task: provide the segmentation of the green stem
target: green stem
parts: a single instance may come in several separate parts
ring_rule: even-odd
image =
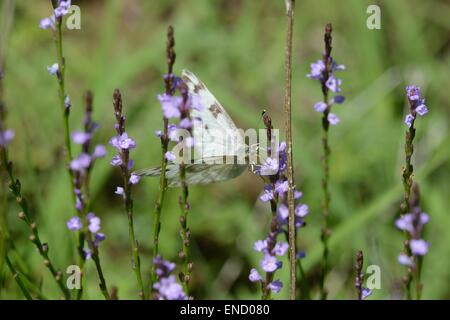
[[[289,244],[290,279],[290,289],[289,296],[291,300],[296,300],[296,236],[295,219],[294,188],[294,175],[292,149],[292,133],[291,98],[292,76],[292,40],[294,16],[294,0],[285,0],[287,19],[287,28],[285,54],[285,89],[284,102],[286,118],[286,134],[287,146],[286,150],[287,158],[287,176],[289,188],[288,189],[288,207],[289,215],[288,222]]]
[[[7,254],[5,259],[7,265],[20,289],[27,300],[33,300],[33,299],[30,293],[22,281],[20,273],[15,269],[10,260],[8,256]]]
[[[48,255],[48,245],[41,242],[38,232],[37,224],[32,220],[26,200],[22,197],[21,190],[21,185],[19,180],[15,178],[13,173],[12,164],[8,159],[6,148],[0,148],[0,153],[3,165],[5,167],[8,174],[10,184],[10,188],[15,197],[17,203],[21,207],[22,211],[18,216],[27,223],[31,231],[30,239],[37,248],[39,253],[44,260],[44,263],[49,270],[56,281],[63,294],[66,299],[70,299],[70,294],[64,283],[61,272],[56,270],[51,261]]]
[[[188,225],[187,220],[189,211],[188,194],[189,194],[188,187],[186,181],[186,170],[183,162],[180,166],[180,177],[182,189],[182,195],[180,199],[180,206],[182,214],[180,218],[181,232],[182,243],[183,261],[183,285],[186,295],[189,296],[189,284],[191,276],[192,266],[190,259],[190,237]]]

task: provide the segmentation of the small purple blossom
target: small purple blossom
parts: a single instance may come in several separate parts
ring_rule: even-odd
[[[133,149],[136,147],[136,143],[133,139],[128,137],[128,135],[125,131],[122,135],[113,137],[110,141],[110,145],[111,145],[118,150],[126,149],[125,150]]]
[[[283,203],[281,203],[278,207],[277,211],[278,215],[281,220],[286,220],[288,218],[289,214],[289,210],[287,205]]]
[[[264,202],[267,202],[273,199],[274,195],[272,190],[272,186],[270,185],[266,185],[265,184],[263,193],[260,197],[260,200]]]
[[[333,77],[335,76],[330,76],[326,82],[326,84],[327,88],[331,90],[332,92],[336,93],[341,91],[340,86],[342,82],[340,79]]]
[[[276,243],[273,250],[274,253],[279,256],[283,256],[287,251],[289,247],[289,244],[285,242],[281,243]]]
[[[92,258],[92,251],[89,249],[85,249],[87,248],[83,249],[83,252],[86,260],[88,260]]]
[[[15,135],[15,133],[13,130],[9,129],[8,130],[2,131],[0,131],[0,146],[5,147],[12,141]]]
[[[260,174],[265,176],[266,175],[273,175],[278,172],[279,167],[279,163],[277,159],[269,157],[270,158],[267,158],[261,168]]]
[[[162,108],[164,117],[168,119],[171,118],[178,118],[181,116],[180,107],[183,102],[182,98],[178,96],[173,96],[165,94],[161,94],[157,96],[158,101],[159,101]]]
[[[418,106],[417,106],[415,110],[419,116],[423,116],[427,114],[429,111],[425,104],[424,105],[423,103]]]
[[[52,15],[51,17],[47,17],[40,20],[39,27],[44,30],[49,29],[53,30],[54,31],[56,30],[55,25],[55,17]]]
[[[193,124],[192,125],[192,121],[188,118],[183,118],[180,122],[179,124],[180,128],[187,129],[187,130],[191,129]]]
[[[54,13],[56,18],[60,18],[68,14],[69,10],[71,6],[71,0],[60,0],[59,6],[54,10]]]
[[[107,152],[105,146],[101,144],[99,144],[95,146],[93,154],[92,153],[93,158],[101,158],[105,157]]]
[[[89,141],[92,137],[93,136],[89,133],[88,133],[81,131],[74,131],[72,134],[72,141],[76,144],[82,145]]]
[[[139,182],[141,178],[141,177],[135,174],[132,174],[130,177],[129,182],[134,185],[138,183],[139,183]]]
[[[295,208],[295,215],[298,217],[303,218],[308,215],[309,211],[309,209],[307,205],[305,204],[298,204]]]
[[[67,228],[72,231],[76,231],[81,229],[82,228],[82,224],[81,219],[77,216],[73,216],[67,223]]]
[[[412,124],[415,119],[415,118],[412,114],[408,114],[405,118],[404,123],[408,126],[406,127],[411,128]]]
[[[115,193],[115,194],[124,196],[124,189],[121,187],[117,187]]]
[[[309,74],[307,74],[307,77],[312,79],[319,80],[321,79],[323,71],[325,70],[325,65],[323,61],[321,60],[317,60],[317,62],[311,64],[310,66],[311,70]]]
[[[422,239],[411,239],[410,242],[410,248],[413,255],[420,256],[427,254],[429,247],[429,243]]]
[[[418,86],[412,85],[410,85],[406,87],[407,98],[412,101],[419,100],[420,98],[420,89]]]
[[[334,97],[332,101],[334,102],[332,103],[341,104],[345,101],[345,97],[341,95],[338,95]]]
[[[158,282],[153,285],[154,289],[158,290],[159,298],[162,300],[186,300],[187,297],[183,290],[182,286],[176,281],[176,277],[174,275],[170,275],[170,276],[165,278],[161,278]]]
[[[340,121],[339,117],[335,114],[333,113],[329,113],[327,119],[330,124],[334,126],[338,124]]]
[[[287,192],[288,192],[289,186],[288,181],[286,180],[282,181],[276,181],[275,186],[275,192],[279,195],[283,194]]]
[[[47,66],[47,71],[48,71],[50,75],[56,75],[59,69],[59,67],[58,63],[54,63],[52,66],[48,67]]]
[[[259,240],[254,243],[254,250],[258,252],[262,252],[266,250],[267,248],[267,240]]]
[[[172,271],[176,269],[176,264],[172,262],[164,260],[160,255],[158,255],[153,259],[153,263],[155,267],[155,271],[158,277],[160,277],[160,278],[169,276]]]
[[[105,240],[106,238],[105,234],[101,233],[96,233],[95,236],[94,242],[94,246],[98,247],[99,243]]]
[[[401,253],[398,257],[397,259],[400,264],[410,267],[413,267],[414,265],[413,259],[404,253]]]
[[[176,159],[176,157],[171,151],[167,151],[165,154],[165,159],[166,157],[167,161],[172,162]]]
[[[258,271],[254,268],[253,268],[250,270],[249,279],[252,283],[253,282],[261,281],[262,279],[262,278]]]
[[[275,293],[279,293],[283,286],[283,284],[280,280],[277,280],[272,282],[267,286]]]
[[[87,215],[87,219],[89,224],[88,227],[89,231],[93,233],[97,233],[100,230],[101,226],[101,222],[100,218],[95,215],[95,214],[91,212]]]
[[[122,165],[122,158],[118,155],[114,155],[110,163],[114,166],[118,166]]]
[[[86,153],[81,153],[76,159],[72,160],[70,164],[70,168],[74,171],[80,172],[84,172],[87,168],[88,169],[91,164],[92,159],[90,155]]]
[[[363,287],[362,290],[362,292],[361,299],[364,300],[372,294],[372,290],[368,288]]]
[[[327,104],[321,101],[319,102],[317,102],[314,106],[314,110],[317,112],[324,112],[327,108]]]
[[[266,272],[273,272],[277,270],[277,269],[281,267],[281,261],[279,261],[273,256],[269,254],[265,254],[264,258],[261,260],[260,264],[262,269]]]

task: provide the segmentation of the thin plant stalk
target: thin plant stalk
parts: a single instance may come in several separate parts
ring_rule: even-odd
[[[288,200],[289,218],[288,223],[289,245],[290,277],[290,285],[289,296],[291,300],[296,300],[296,239],[295,216],[294,191],[294,177],[292,149],[291,96],[292,70],[292,40],[294,16],[294,8],[295,0],[285,0],[287,19],[287,31],[285,53],[285,92],[284,101],[286,121],[286,134],[287,146],[286,150],[287,158],[287,176],[289,188],[288,191]]]
[[[30,292],[28,290],[22,280],[21,275],[14,267],[11,262],[8,256],[9,255],[6,255],[5,260],[8,267],[20,289],[22,293],[28,301],[29,300],[33,300],[33,299]]]
[[[132,253],[132,268],[135,274],[140,292],[139,293],[140,297],[144,300],[146,297],[141,273],[138,243],[135,237],[133,213],[133,204],[130,179],[131,175],[130,170],[130,163],[129,148],[124,148],[120,146],[116,145],[119,150],[119,155],[121,159],[121,163],[120,167],[123,179],[123,196],[126,214],[127,214],[129,234],[130,245]],[[125,118],[122,113],[122,96],[119,90],[115,89],[113,96],[115,115],[117,122],[115,127],[119,137],[126,135],[125,128]]]
[[[169,141],[168,134],[168,119],[163,116],[163,121],[164,125],[163,132],[161,136],[161,147],[162,151],[161,162],[161,171],[159,185],[159,193],[158,198],[155,204],[154,217],[155,215],[153,235],[154,233],[153,244],[153,258],[159,255],[159,236],[161,228],[161,214],[164,202],[167,186],[166,172],[167,160],[165,155],[168,150],[168,145]],[[172,95],[173,93],[172,87],[173,77],[173,66],[175,62],[176,56],[174,49],[175,42],[174,39],[174,30],[172,26],[169,26],[167,33],[167,61],[168,69],[167,74],[164,80],[165,82],[165,90],[167,95]],[[152,266],[152,282],[157,281],[156,277],[155,266]]]
[[[329,212],[331,196],[329,190],[329,160],[331,151],[329,144],[329,128],[330,124],[328,118],[330,111],[330,106],[328,102],[328,95],[329,89],[325,84],[330,74],[330,58],[332,49],[331,44],[332,38],[331,34],[332,30],[331,23],[325,26],[325,34],[324,38],[325,46],[325,51],[323,55],[323,60],[325,67],[323,72],[324,78],[322,85],[323,100],[327,105],[327,106],[323,113],[322,122],[322,140],[323,154],[322,163],[324,176],[322,181],[323,197],[324,195],[323,206],[323,211],[324,223],[322,231],[321,240],[323,244],[323,252],[321,266],[321,271],[319,287],[320,287],[320,296],[321,300],[326,300],[327,296],[327,291],[325,285],[326,276],[328,272],[329,249],[328,244],[330,235],[329,222]]]

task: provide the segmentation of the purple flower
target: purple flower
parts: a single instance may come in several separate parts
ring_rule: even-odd
[[[167,151],[165,154],[165,159],[166,157],[167,161],[172,162],[176,159],[176,157],[171,151]]]
[[[179,125],[181,128],[186,129],[188,130],[192,128],[192,121],[188,118],[184,118],[180,121]]]
[[[275,192],[279,195],[281,195],[287,192],[288,192],[289,186],[288,181],[286,180],[284,181],[276,181],[275,186]]]
[[[104,145],[100,144],[99,144],[95,146],[94,151],[92,155],[95,158],[101,158],[105,157],[106,153],[106,149]]]
[[[339,117],[333,113],[329,113],[327,119],[330,124],[334,126],[338,124],[340,121]]]
[[[141,178],[141,177],[135,174],[132,174],[130,177],[129,182],[134,185],[138,183],[139,183],[139,182]]]
[[[420,256],[427,254],[429,247],[429,243],[422,239],[413,239],[411,240],[410,241],[410,248],[413,255]]]
[[[309,213],[309,209],[307,205],[305,204],[300,204],[295,207],[295,214],[297,217],[304,218]]]
[[[68,14],[70,6],[71,6],[71,0],[60,0],[59,6],[54,10],[54,11],[56,18],[60,18]]]
[[[289,215],[289,211],[287,205],[283,203],[279,205],[277,211],[278,215],[282,220],[286,220],[287,219]]]
[[[59,69],[59,67],[58,63],[54,63],[52,66],[48,67],[47,66],[48,73],[52,75],[56,75]]]
[[[279,163],[277,159],[271,158],[270,157],[266,159],[264,164],[261,167],[260,175],[273,175],[277,173],[279,169]]]
[[[272,186],[270,185],[265,185],[264,187],[264,191],[262,195],[260,196],[260,200],[264,202],[267,202],[273,199],[273,195],[274,197],[272,190]]]
[[[109,143],[115,148],[119,150],[124,149],[132,149],[136,147],[136,145],[135,141],[131,138],[129,138],[127,133],[125,131],[122,135],[118,136],[112,138]]]
[[[67,228],[72,231],[76,231],[81,229],[82,227],[82,223],[80,218],[76,216],[73,216],[67,223]]]
[[[267,248],[267,240],[259,240],[255,242],[254,247],[253,247],[255,251],[260,252],[262,252],[266,250]]]
[[[398,219],[396,220],[395,224],[397,228],[404,231],[408,231],[409,233],[413,233],[415,228],[414,223],[415,216],[413,214],[409,213],[404,215],[403,215]],[[420,213],[418,224],[420,226],[424,225],[425,224],[429,221],[429,217],[428,214],[424,213]]]
[[[408,99],[412,101],[419,100],[420,98],[420,88],[416,86],[412,85],[410,85],[406,87],[406,91]]]
[[[415,119],[413,115],[412,114],[408,114],[405,118],[404,122],[407,126],[409,128],[411,127],[414,120]]]
[[[121,187],[117,187],[115,193],[115,194],[124,196],[124,189]]]
[[[83,252],[86,260],[88,260],[92,258],[92,251],[89,249],[83,249]]]
[[[317,102],[314,106],[315,111],[318,112],[324,112],[327,108],[327,104],[321,101],[322,102]]]
[[[301,191],[295,190],[294,191],[294,199],[298,200],[299,199],[303,196],[303,193]]]
[[[268,286],[274,293],[278,293],[282,288],[283,287],[283,283],[279,280],[278,280],[271,282]]]
[[[118,155],[114,155],[110,163],[114,166],[118,166],[122,165],[122,158]]]
[[[167,118],[178,118],[181,116],[180,107],[181,106],[183,102],[182,97],[176,96],[172,96],[165,94],[161,94],[156,97],[159,101],[162,108],[164,117]]]
[[[87,216],[88,223],[89,223],[88,227],[89,231],[93,233],[97,233],[100,230],[101,226],[100,227],[101,220],[93,213],[89,213]]]
[[[262,269],[266,272],[273,272],[276,270],[281,267],[281,262],[279,261],[273,256],[269,254],[266,254],[264,258],[261,260],[260,264]]]
[[[102,233],[96,233],[95,235],[94,244],[97,248],[99,244],[99,243],[105,240],[106,236]]]
[[[283,256],[287,251],[289,247],[289,244],[285,242],[281,243],[276,243],[273,250],[274,253],[279,256]]]
[[[161,278],[158,282],[153,285],[153,288],[157,290],[161,299],[166,300],[186,300],[187,297],[183,290],[182,286],[176,281],[176,277],[174,275],[170,275],[170,276],[165,278]]]
[[[322,60],[318,60],[317,62],[311,64],[310,67],[311,69],[310,74],[307,74],[307,77],[313,79],[320,80],[322,76],[322,73],[325,69],[325,65],[323,61]]]
[[[55,17],[53,16],[49,17],[47,17],[40,20],[39,26],[40,28],[45,30],[46,29],[50,29],[54,31],[56,30],[55,27]]]
[[[169,124],[168,127],[168,136],[171,141],[178,142],[179,140],[179,132],[178,127],[174,124]]]
[[[345,101],[345,97],[341,95],[337,95],[339,96],[335,96],[333,99],[333,103],[340,104],[341,104]]]
[[[79,157],[71,161],[70,166],[70,167],[73,171],[84,172],[90,166],[91,162],[92,159],[90,155],[86,153],[82,153],[82,154],[78,156]]]
[[[176,264],[172,262],[164,260],[160,255],[158,255],[153,259],[153,263],[155,267],[155,271],[158,276],[158,277],[162,278],[163,277],[168,277],[171,272],[176,269]]]
[[[424,103],[422,103],[418,106],[417,106],[415,110],[419,116],[423,116],[427,114],[428,113],[428,109]]]
[[[399,263],[406,266],[411,267],[415,266],[414,265],[413,259],[404,253],[401,253],[397,258]]]
[[[13,130],[9,129],[8,130],[2,131],[0,131],[0,146],[5,147],[12,141],[15,135],[15,133]]]
[[[258,271],[254,268],[252,268],[249,275],[249,279],[251,282],[255,282],[263,280],[262,279],[262,278]]]
[[[372,290],[368,288],[362,287],[362,293],[361,297],[363,301],[364,300],[372,294]]]
[[[79,144],[80,145],[84,144],[90,140],[92,136],[90,133],[88,133],[80,131],[74,131],[72,134],[72,140],[75,144]]]
[[[336,93],[341,91],[340,86],[342,82],[340,79],[336,78],[335,77],[331,75],[326,82],[327,89],[328,87],[332,92]]]

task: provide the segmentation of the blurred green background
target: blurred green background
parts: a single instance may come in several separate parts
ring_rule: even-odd
[[[318,83],[305,78],[311,62],[319,59],[323,46],[323,25],[333,23],[333,57],[348,68],[341,75],[346,103],[333,109],[342,122],[331,130],[331,218],[333,233],[331,240],[331,270],[327,282],[330,299],[354,299],[354,256],[358,249],[364,250],[366,265],[375,264],[381,267],[382,288],[375,291],[371,299],[395,299],[401,297],[401,280],[406,270],[395,261],[402,248],[403,234],[393,227],[402,196],[401,175],[405,126],[402,121],[406,113],[405,86],[413,82],[421,87],[431,113],[417,121],[414,162],[416,180],[422,188],[422,207],[431,217],[424,236],[432,244],[423,265],[424,299],[450,299],[450,218],[449,209],[450,179],[449,161],[450,83],[450,4],[446,1],[419,1],[303,0],[296,3],[293,68],[293,104],[295,182],[304,192],[304,201],[311,207],[306,227],[300,230],[298,246],[307,252],[303,264],[316,293],[321,251],[320,238],[322,189],[320,116],[311,107],[322,98]],[[283,128],[284,41],[286,25],[284,1],[216,0],[165,1],[161,0],[72,1],[81,7],[81,30],[64,30],[67,91],[72,100],[71,129],[82,129],[84,90],[94,91],[94,117],[101,126],[96,136],[96,142],[105,144],[114,133],[113,125],[112,92],[115,87],[122,89],[129,134],[137,140],[138,147],[133,153],[137,168],[159,165],[161,150],[153,132],[162,127],[161,112],[155,96],[164,90],[161,78],[166,69],[165,46],[167,25],[172,24],[175,29],[177,59],[174,70],[178,73],[185,67],[198,75],[222,103],[240,128],[262,128],[261,111],[267,109],[277,128]],[[10,155],[40,227],[41,238],[49,243],[51,257],[62,270],[76,262],[74,234],[66,229],[65,223],[73,214],[64,166],[61,110],[58,104],[57,83],[45,68],[57,61],[51,32],[38,29],[39,20],[51,13],[50,1],[17,0],[14,21],[8,45],[5,84],[5,100],[9,108],[8,127],[15,129],[16,138],[10,147]],[[198,299],[260,298],[259,288],[248,281],[249,269],[259,264],[260,255],[252,250],[253,242],[266,236],[270,215],[269,206],[257,200],[263,185],[259,179],[247,173],[237,179],[219,184],[191,187],[191,211],[189,221],[192,237],[192,258],[194,262],[193,295]],[[114,151],[108,146],[108,157],[97,163],[92,180],[94,210],[102,219],[102,228],[108,238],[101,244],[101,257],[108,286],[118,286],[120,299],[137,299],[136,279],[131,271],[127,221],[120,198],[114,195],[115,187],[121,183],[118,171],[108,165]],[[18,207],[2,184],[3,211],[18,253],[12,258],[50,298],[59,298],[59,293],[41,259],[28,239],[28,228],[17,217]],[[143,179],[134,190],[136,233],[140,244],[145,281],[149,280],[154,202],[158,191],[158,180]],[[178,232],[178,188],[169,191],[163,213],[160,250],[165,258],[178,262],[177,254],[182,245]],[[5,265],[0,272],[0,299],[23,298]],[[367,5],[375,3],[381,7],[382,30],[370,30],[366,28]],[[87,264],[88,287],[85,298],[101,298],[94,264],[90,260]],[[286,286],[275,298],[288,298],[288,265],[285,259],[283,269],[277,273]]]

